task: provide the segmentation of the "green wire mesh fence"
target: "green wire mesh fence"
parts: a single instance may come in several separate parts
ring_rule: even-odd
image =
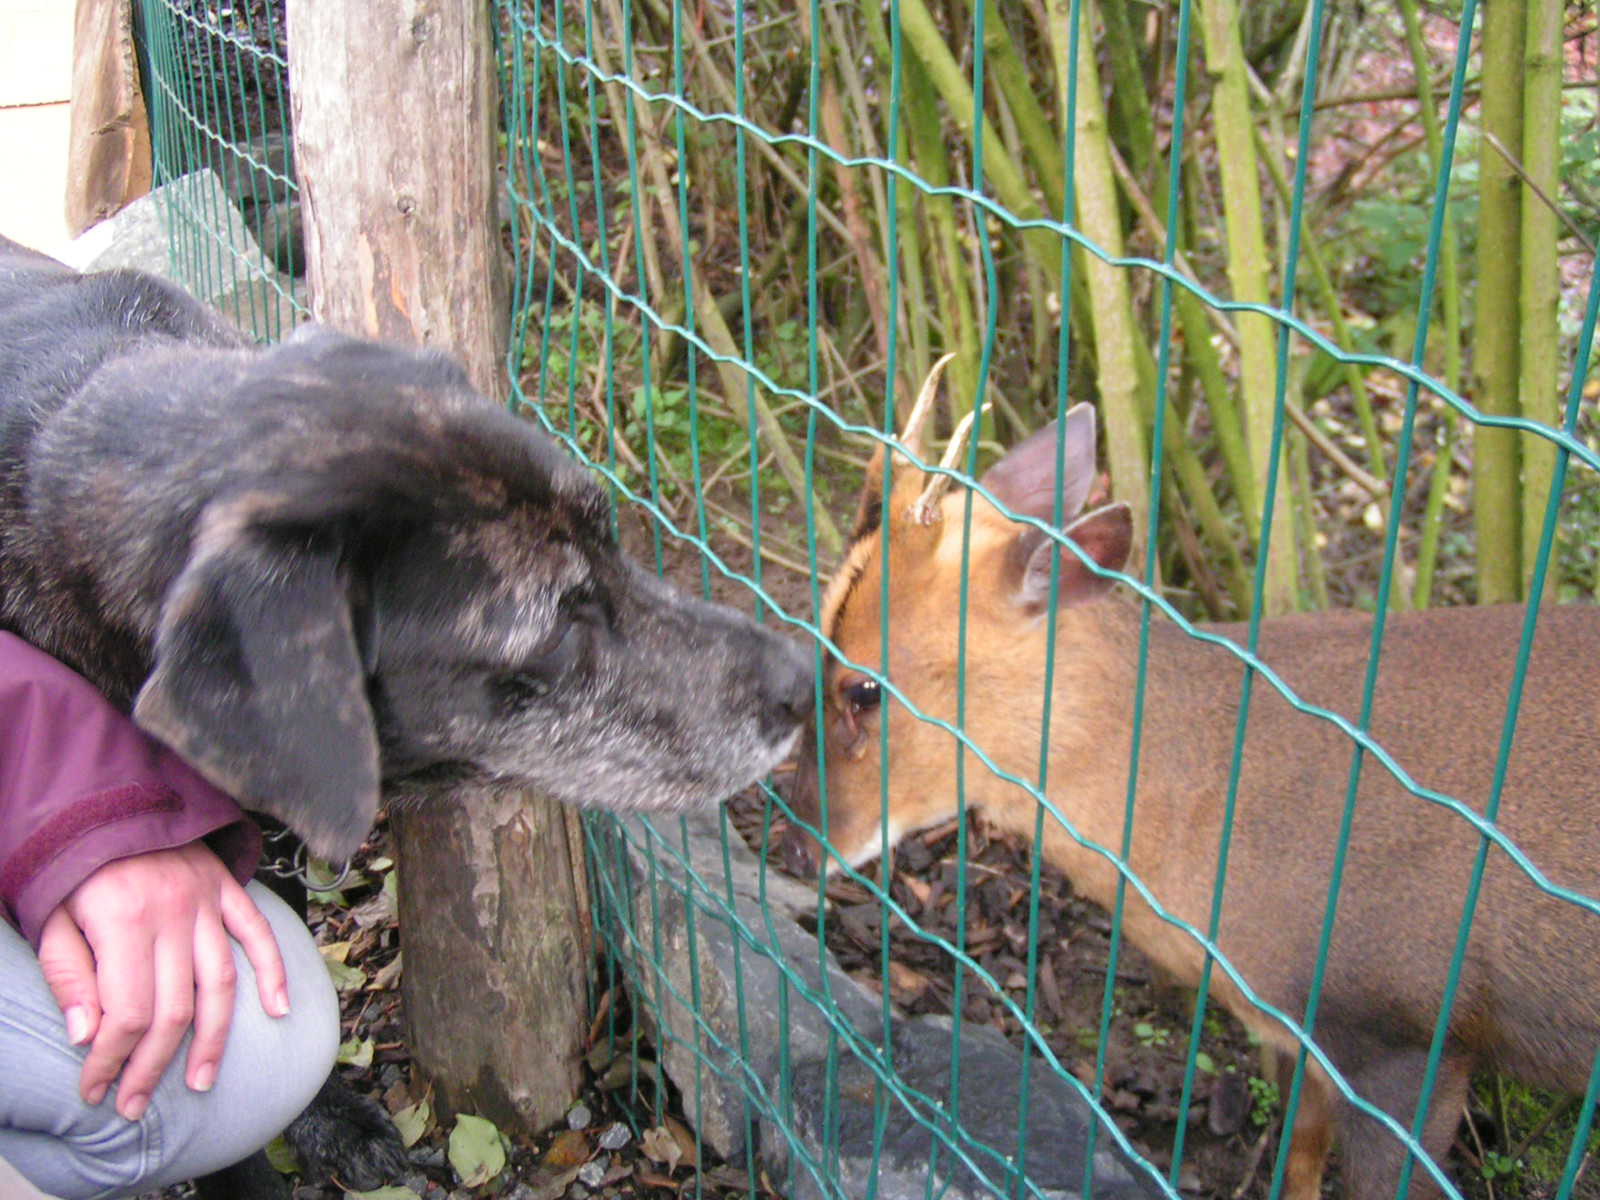
[[[936,463],[898,435],[935,358],[956,351],[933,421],[942,434],[988,403],[964,456],[933,469],[993,501],[981,468],[1081,398],[1097,403],[1107,476],[1087,489],[1129,504],[1144,554],[1117,577],[1141,603],[1127,793],[1098,852],[1117,872],[1108,913],[1077,900],[1038,848],[1084,835],[1063,812],[1073,764],[1051,753],[1049,704],[1026,772],[1001,765],[968,706],[976,501],[958,507],[952,719],[919,713],[942,734],[956,822],[906,839],[898,866],[834,863],[827,887],[788,879],[775,864],[782,830],[825,822],[769,788],[701,821],[591,816],[586,825],[613,1059],[597,1066],[648,1124],[675,1112],[696,1130],[696,1186],[793,1195],[1278,1194],[1291,1184],[1287,1136],[1317,1070],[1409,1152],[1403,1171],[1469,1196],[1492,1186],[1565,1196],[1594,1188],[1595,1022],[1572,1030],[1587,1089],[1577,1105],[1501,1087],[1502,1143],[1484,1145],[1474,1124],[1448,1163],[1420,1154],[1427,1097],[1438,1087],[1485,874],[1507,866],[1559,906],[1575,955],[1596,959],[1596,877],[1558,878],[1496,824],[1536,616],[1514,621],[1515,673],[1483,795],[1450,795],[1413,778],[1372,723],[1386,628],[1399,610],[1526,598],[1591,605],[1600,589],[1600,458],[1594,409],[1599,165],[1592,16],[1549,0],[1524,5],[1182,2],[685,4],[680,0],[497,3],[514,335],[506,363],[517,403],[610,482],[622,539],[684,585],[750,608],[838,653],[823,601],[873,447]],[[273,337],[295,275],[282,35],[269,9],[151,4],[145,18],[159,179],[215,172],[233,206],[206,212],[174,202],[174,260],[186,270],[252,282],[236,318]],[[1382,1111],[1348,1083],[1316,1023],[1358,795],[1376,773],[1478,836],[1449,893],[1461,914],[1436,967],[1445,983],[1403,1111]],[[1218,947],[1249,714],[1282,695],[1308,730],[1333,726],[1349,744],[1337,778],[1321,781],[1345,812],[1333,860],[1318,881],[1307,995],[1279,1007]],[[1192,859],[1213,883],[1201,921],[1187,920],[1127,862],[1140,814],[1137,764],[1164,732],[1141,721],[1156,630],[1223,642],[1238,661],[1237,690],[1217,701],[1232,749],[1221,840]],[[1298,608],[1371,611],[1361,686],[1337,711],[1301,700],[1263,638],[1263,620]],[[1126,908],[1153,907],[1201,961],[1192,1010],[1163,1001],[1122,933]],[[1028,797],[1032,836],[1008,843],[966,819],[966,795],[997,773]],[[1260,1001],[1295,1047],[1269,1071],[1217,995]],[[872,668],[901,635],[880,603],[872,661],[851,663],[890,705],[916,706],[900,679]],[[1058,596],[1070,548],[1050,568],[1043,695],[1054,695]],[[231,252],[234,213],[245,212],[261,254]],[[892,825],[890,771],[877,788],[881,828]],[[904,766],[886,732],[872,733],[881,761]],[[1060,543],[1061,500],[1036,528]]]
[[[168,235],[173,277],[211,302],[244,329],[267,341],[284,335],[306,310],[300,279],[304,272],[298,220],[298,190],[294,174],[282,7],[262,0],[241,4],[194,4],[150,0],[135,6],[140,59],[151,125],[154,183]]]
[[[1113,492],[1133,502],[1148,551],[1136,590],[1186,630],[1194,613],[1251,618],[1236,645],[1272,686],[1284,686],[1255,653],[1261,616],[1336,600],[1378,610],[1466,596],[1437,580],[1461,569],[1438,549],[1472,536],[1447,510],[1464,423],[1507,423],[1547,439],[1553,471],[1530,467],[1522,560],[1531,594],[1592,592],[1578,529],[1556,542],[1563,497],[1574,516],[1596,462],[1581,400],[1593,354],[1592,256],[1580,256],[1566,293],[1567,404],[1538,408],[1539,428],[1463,400],[1460,242],[1469,174],[1456,166],[1465,98],[1484,85],[1472,59],[1473,6],[1441,23],[1400,4],[1366,28],[1339,4],[1278,7],[1275,52],[1269,12],[1207,5],[1056,7],[1004,12],[995,5],[932,7],[904,0],[881,9],[815,4],[799,11],[592,3],[522,6],[505,13],[508,166],[523,323],[512,362],[529,403],[613,480],[622,504],[651,512],[656,543],[689,541],[720,571],[746,575],[760,602],[819,636],[820,578],[837,560],[839,449],[851,434],[891,441],[936,350],[961,350],[947,423],[993,399],[1002,443],[1015,440],[1082,394],[1099,394]],[[1146,1043],[1166,1043],[1173,1031],[1122,1012],[1113,933],[1091,1050],[1054,1036],[1040,996],[1040,862],[1032,856],[1018,972],[1000,979],[974,953],[973,880],[955,873],[953,936],[909,911],[914,899],[887,870],[847,873],[875,918],[881,1033],[861,1038],[842,1020],[823,1069],[845,1091],[865,1063],[877,1122],[868,1177],[889,1191],[884,1107],[903,1109],[931,1133],[923,1171],[931,1195],[959,1160],[998,1193],[1039,1193],[1038,1148],[1028,1151],[1030,1081],[1050,1074],[1090,1095],[1117,1095],[1106,1075],[1119,1021]],[[1364,94],[1350,68],[1389,36],[1410,47],[1427,117],[1406,177],[1386,176],[1414,211],[1404,248],[1388,243],[1395,211],[1368,194],[1337,222],[1315,209],[1342,203],[1325,175],[1362,128],[1335,114]],[[944,956],[958,1029],[934,1095],[909,1087],[895,1053],[895,924]],[[975,994],[1002,999],[991,1019],[1022,1047],[1010,1158],[971,1135],[963,1095],[960,1019],[992,1012]],[[1316,497],[1364,478],[1376,564],[1362,583],[1328,572],[1318,546],[1329,509]],[[1363,330],[1334,285],[1382,266],[1329,259],[1353,235],[1405,260],[1406,294]],[[1206,1047],[1213,962],[1254,999],[1247,976],[1207,956],[1174,1108],[1186,1117],[1219,1057]],[[851,1194],[836,1134],[807,1140],[781,1112],[770,1120],[794,1152],[788,1165],[825,1193]],[[950,787],[996,764],[964,731],[968,586],[963,574]],[[659,960],[628,950],[638,932],[625,905],[612,935],[645,1005],[705,1007],[693,968],[690,995],[662,1000]],[[1350,805],[1363,770],[1404,769],[1367,735],[1375,676],[1338,726],[1351,737]],[[1223,1185],[1183,1170],[1187,1119],[1172,1119],[1163,1144],[1144,1133],[1163,1188]],[[1121,930],[1126,885],[1159,902],[1125,866],[1136,809],[1130,786],[1112,925]],[[1587,1144],[1591,1094],[1552,1182],[1570,1189]],[[1310,458],[1343,421],[1350,474],[1337,481]],[[1175,923],[1210,950],[1218,934],[1229,846],[1222,843],[1210,926]],[[717,485],[748,464],[747,515],[723,508]],[[1047,800],[1048,745],[1038,747],[1037,827],[1064,819]],[[738,529],[740,568],[703,551],[712,531]],[[1318,995],[1340,888],[1335,867],[1311,995]],[[1279,1013],[1317,1061],[1314,1000],[1305,1012]],[[1278,1097],[1292,1124],[1307,1061],[1301,1053]],[[807,589],[786,603],[770,584],[795,559]],[[1443,1008],[1451,1005],[1475,902],[1469,899]],[[1287,1156],[1266,1157],[1259,1190],[1283,1187]],[[702,920],[735,920],[706,881]],[[1594,899],[1565,891],[1579,925],[1593,919]],[[1368,1108],[1414,1149],[1416,1127]],[[1417,788],[1483,830],[1491,827],[1452,799]],[[1446,1025],[1442,1017],[1423,1088],[1432,1089]],[[1255,676],[1241,673],[1240,738]],[[849,923],[818,896],[816,923]],[[964,823],[955,834],[954,861],[972,858]],[[786,1091],[751,1098],[764,1118]],[[1111,74],[1113,111],[1103,109],[1101,71]],[[1190,94],[1195,56],[1211,73]],[[721,1059],[695,1040],[705,1072]],[[1255,1076],[1257,1106],[1277,1086]],[[882,646],[897,637],[883,604]],[[961,476],[976,478],[978,439]]]

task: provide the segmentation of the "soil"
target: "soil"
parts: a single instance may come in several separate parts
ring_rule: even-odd
[[[913,922],[891,919],[887,968],[882,955],[882,910],[872,891],[846,878],[830,882],[825,939],[845,970],[865,986],[880,992],[886,975],[892,1001],[908,1015],[961,1013],[962,1020],[992,1025],[1021,1047],[1024,1027],[1005,1000],[1027,1014],[1031,1000],[1034,1024],[1063,1064],[1093,1090],[1111,954],[1112,921],[1102,909],[1076,896],[1064,876],[1041,863],[1037,915],[1032,914],[1031,851],[1026,844],[994,835],[977,818],[968,818],[965,840],[966,882],[963,896],[959,823],[952,822],[904,841],[895,853],[889,891]],[[1167,1169],[1178,1124],[1192,1022],[1192,1006],[1185,994],[1171,987],[1136,948],[1124,941],[1119,945],[1099,1095],[1141,1154]],[[1251,1089],[1262,1085],[1257,1055],[1237,1022],[1211,1007],[1199,1043],[1207,1069],[1196,1073],[1187,1110],[1181,1190],[1212,1196],[1266,1196],[1274,1147],[1270,1106],[1256,1106]],[[959,946],[1000,987],[996,989],[937,943]]]
[[[1040,871],[1037,915],[1030,910],[1032,859],[1026,844],[993,835],[973,817],[966,828],[966,886],[961,893],[958,827],[954,822],[906,840],[894,854],[890,894],[915,924],[891,920],[888,965],[882,960],[881,908],[867,888],[846,879],[830,883],[825,939],[845,970],[870,990],[888,984],[896,1009],[908,1015],[955,1013],[958,993],[963,1021],[989,1023],[1020,1045],[1020,1023],[993,988],[934,943],[935,937],[960,946],[1018,1009],[1028,1011],[1029,948],[1038,946],[1032,1018],[1055,1053],[1084,1084],[1093,1089],[1113,926],[1106,912],[1074,895],[1069,883],[1045,864]],[[765,1176],[729,1167],[697,1147],[674,1096],[663,1113],[648,1111],[648,1089],[630,1106],[628,1099],[630,1024],[625,996],[607,993],[598,1000],[585,1089],[563,1124],[532,1137],[509,1137],[507,1166],[491,1183],[463,1188],[447,1154],[450,1122],[436,1116],[410,1151],[412,1172],[396,1183],[423,1200],[599,1198],[638,1200],[676,1196],[782,1196]],[[388,827],[381,823],[354,863],[358,880],[337,902],[313,903],[310,923],[321,944],[348,943],[345,962],[363,973],[366,982],[342,990],[344,1041],[373,1046],[369,1066],[339,1068],[347,1083],[395,1112],[431,1096],[414,1071],[405,1036],[399,986],[400,936],[381,884],[390,854]],[[1104,1106],[1142,1154],[1167,1169],[1180,1116],[1193,1016],[1187,994],[1167,986],[1137,949],[1123,942],[1118,957],[1100,1092]],[[1268,1094],[1257,1052],[1236,1022],[1212,1006],[1202,1025],[1201,1058],[1187,1110],[1180,1190],[1189,1195],[1245,1200],[1268,1196],[1278,1141],[1275,1098]],[[765,823],[774,840],[783,821],[754,789],[731,802],[732,825],[754,847]],[[1459,1145],[1452,1166],[1473,1199],[1493,1200],[1477,1181],[1476,1152]],[[338,1200],[347,1194],[332,1181],[296,1182],[294,1200]],[[160,1200],[187,1200],[187,1186],[160,1192]],[[1492,1138],[1492,1123],[1485,1119],[1466,1137]],[[652,1047],[640,1042],[641,1070],[648,1073]],[[1335,1193],[1336,1167],[1324,1194]],[[1592,1180],[1577,1194],[1595,1196]],[[1521,1196],[1552,1194],[1530,1187]]]

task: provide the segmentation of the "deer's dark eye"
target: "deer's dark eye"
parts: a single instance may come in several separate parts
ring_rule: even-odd
[[[847,682],[842,690],[843,698],[852,711],[857,714],[877,708],[881,700],[881,690],[878,680],[870,678],[863,678]]]

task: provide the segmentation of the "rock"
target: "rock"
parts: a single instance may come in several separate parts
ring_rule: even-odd
[[[279,274],[268,262],[215,173],[208,170],[199,170],[166,183],[86,231],[55,256],[84,272],[128,267],[167,277],[259,339],[273,339],[286,335],[300,317],[290,300],[293,281]]]
[[[297,276],[305,274],[305,263],[300,199],[297,191],[292,140],[281,130],[271,130],[259,137],[235,146],[215,147],[211,164],[219,176],[224,190],[261,246],[269,262],[284,275]]]
[[[844,1194],[865,1196],[870,1183],[884,1200],[924,1198],[931,1181],[935,1195],[964,1200],[1007,1194],[1008,1170],[1017,1159],[1022,1064],[1020,1052],[991,1026],[963,1025],[959,1056],[959,1120],[952,1122],[944,1104],[951,1094],[952,1022],[945,1017],[925,1017],[898,1024],[893,1035],[893,1089],[882,1080],[887,1070],[855,1056],[840,1055],[831,1070],[827,1061],[802,1063],[795,1068],[791,1092],[796,1132],[808,1160],[822,1168],[798,1167],[784,1192],[795,1200]],[[1066,1198],[1082,1194],[1089,1109],[1076,1090],[1036,1057],[1031,1065],[1025,1167],[1029,1195]],[[1094,1157],[1094,1196],[1111,1198],[1162,1195],[1142,1173],[1134,1173],[1102,1123]]]
[[[624,865],[617,884],[631,897],[633,929],[616,943],[632,985],[634,1011],[647,1028],[702,1140],[731,1163],[742,1166],[754,1150],[783,1193],[795,1199],[873,1193],[882,1200],[923,1200],[929,1188],[946,1197],[989,1197],[1005,1187],[1007,1156],[1017,1149],[1022,1054],[992,1028],[964,1024],[960,1040],[958,1129],[940,1106],[951,1095],[952,1024],[945,1018],[891,1019],[890,1054],[885,1056],[883,1001],[852,981],[794,917],[816,912],[816,889],[765,869],[734,835],[725,847],[715,813],[665,821],[625,815],[599,832],[616,843],[602,850],[602,861]],[[1027,1134],[1029,1194],[1068,1198],[1081,1191],[1090,1108],[1073,1086],[1036,1057],[1031,1068]],[[1096,1197],[1162,1195],[1144,1171],[1130,1170],[1103,1126],[1093,1159]],[[934,1126],[959,1152],[932,1153]]]
[[[663,1066],[685,1096],[686,1114],[704,1141],[729,1162],[747,1161],[746,1126],[762,1109],[779,1112],[783,1102],[777,1092],[786,1044],[790,1062],[826,1056],[836,1026],[800,989],[821,996],[824,978],[846,1028],[871,1031],[879,1025],[880,1004],[847,977],[788,914],[816,908],[815,889],[763,869],[739,840],[730,836],[727,872],[715,813],[680,818],[688,837],[680,836],[677,819],[654,822],[638,814],[620,817],[610,829],[631,868],[634,934],[618,946],[629,959],[628,977],[635,980],[634,1004],[660,1052]],[[765,935],[752,946],[743,931]],[[763,894],[773,914],[770,922],[762,907]],[[686,910],[686,894],[696,902]]]

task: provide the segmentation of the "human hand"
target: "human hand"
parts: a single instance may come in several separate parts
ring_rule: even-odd
[[[225,866],[202,841],[175,848],[148,852],[108,862],[82,883],[45,919],[38,956],[44,976],[64,1014],[73,1045],[92,1042],[79,1083],[84,1101],[97,1105],[120,1074],[117,1112],[130,1121],[143,1116],[153,1090],[192,1024],[194,1031],[184,1075],[189,1087],[204,1092],[213,1085],[231,1024],[237,974],[228,934],[238,940],[255,972],[262,1008],[274,1017],[288,1014],[286,971],[271,927]]]

